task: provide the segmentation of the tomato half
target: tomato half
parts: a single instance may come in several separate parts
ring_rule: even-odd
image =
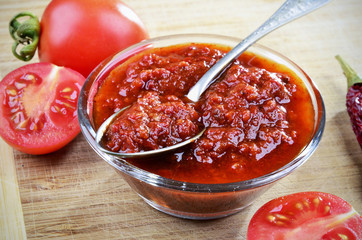
[[[247,240],[333,240],[355,240],[362,239],[362,217],[353,209],[351,205],[342,199],[334,195],[320,192],[301,192],[277,198],[263,205],[253,216],[249,224],[247,236]]]
[[[0,83],[0,136],[11,146],[23,152],[33,154],[44,154],[52,152],[61,148],[74,139],[80,131],[77,115],[77,102],[80,91],[85,79],[81,74],[70,69],[53,65],[49,63],[34,63],[18,68],[7,75]]]
[[[52,0],[43,13],[41,20],[41,31],[38,52],[39,58],[41,62],[50,62],[59,66],[64,66],[80,72],[83,76],[87,77],[94,68],[103,60],[109,56],[118,52],[129,46],[148,38],[148,34],[142,22],[135,12],[119,0]]]

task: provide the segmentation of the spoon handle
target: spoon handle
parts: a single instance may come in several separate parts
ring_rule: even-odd
[[[186,97],[195,102],[197,102],[202,94],[210,85],[214,80],[216,76],[222,72],[225,68],[245,51],[249,47],[258,40],[272,31],[283,25],[290,22],[311,12],[321,7],[325,4],[331,0],[287,0],[272,16],[257,29],[237,45],[204,74],[202,78],[192,87]]]

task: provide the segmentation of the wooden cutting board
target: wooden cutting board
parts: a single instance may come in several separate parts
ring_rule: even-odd
[[[322,191],[338,195],[351,203],[358,212],[362,214],[362,152],[351,129],[345,106],[346,82],[341,70],[334,56],[340,54],[362,75],[362,0],[334,0],[325,7],[274,32],[259,42],[264,45],[272,48],[287,56],[304,69],[317,84],[323,95],[327,112],[326,128],[320,145],[315,153],[300,169],[283,179],[252,205],[243,211],[230,217],[209,221],[192,221],[175,218],[159,212],[145,204],[116,173],[116,172],[94,153],[81,135],[65,148],[55,153],[43,156],[33,156],[14,151],[0,140],[0,239],[246,239],[247,226],[252,216],[259,207],[274,197],[301,191]],[[182,33],[208,33],[228,35],[242,38],[248,35],[274,12],[281,4],[283,0],[226,0],[222,1],[212,0],[180,0],[176,1],[160,0],[127,0],[126,3],[133,8],[146,24],[151,37]],[[40,16],[49,0],[0,0],[0,77],[3,78],[10,71],[25,64],[15,59],[11,53],[11,39],[8,34],[7,25],[11,17],[20,11],[29,10]]]

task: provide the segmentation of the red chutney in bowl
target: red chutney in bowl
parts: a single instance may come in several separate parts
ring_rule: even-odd
[[[294,159],[311,139],[314,129],[314,111],[310,96],[301,79],[283,65],[247,52],[237,59],[230,68],[219,77],[203,95],[199,102],[193,104],[185,96],[189,90],[209,68],[217,62],[231,48],[219,45],[191,43],[147,50],[129,59],[115,68],[100,86],[94,98],[93,107],[93,118],[96,129],[114,112],[132,104],[128,115],[115,121],[108,132],[107,146],[114,151],[141,151],[164,147],[186,139],[195,134],[204,127],[208,127],[201,138],[180,150],[155,159],[128,159],[127,161],[140,168],[163,177],[185,182],[214,184],[236,182],[255,178],[277,170]]]

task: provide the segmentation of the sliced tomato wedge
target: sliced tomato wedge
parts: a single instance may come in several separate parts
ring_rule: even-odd
[[[341,240],[357,240],[362,239],[362,218],[353,208],[349,203],[339,197],[328,193],[316,192],[301,192],[277,198],[268,202],[257,211],[252,218],[249,224],[247,236],[247,240]]]
[[[0,136],[11,146],[23,152],[33,154],[46,154],[58,150],[75,138],[80,131],[77,115],[77,102],[80,90],[85,80],[83,76],[76,71],[63,67],[59,67],[49,63],[36,63],[23,66],[9,73],[0,83]]]

